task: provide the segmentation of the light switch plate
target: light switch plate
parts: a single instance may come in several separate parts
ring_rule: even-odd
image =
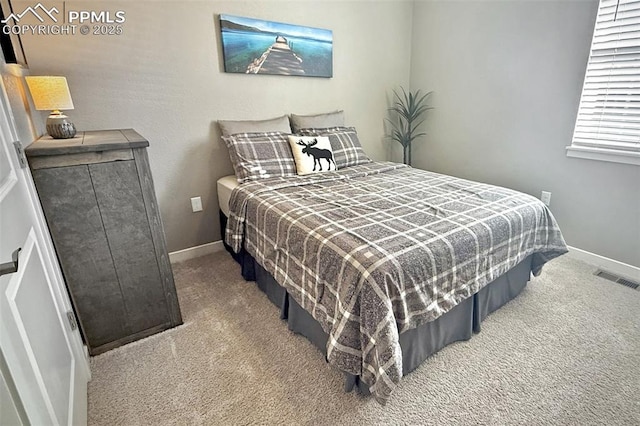
[[[201,197],[193,197],[189,200],[191,200],[191,205],[193,213],[194,212],[198,212],[203,210]]]

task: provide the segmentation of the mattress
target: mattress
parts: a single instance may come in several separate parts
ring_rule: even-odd
[[[229,214],[229,202],[231,194],[233,189],[239,185],[235,175],[230,175],[218,179],[217,184],[217,188],[219,204],[220,209],[228,218]]]

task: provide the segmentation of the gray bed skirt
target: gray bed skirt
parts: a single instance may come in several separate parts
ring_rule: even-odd
[[[451,310],[437,319],[401,334],[399,339],[403,358],[403,376],[415,369],[428,357],[448,345],[457,341],[469,340],[474,333],[479,333],[481,329],[481,322],[490,314],[517,296],[525,287],[530,277],[532,256],[529,256],[509,271]],[[243,249],[240,253],[234,254],[225,243],[227,249],[241,266],[243,277],[249,281],[256,281],[258,288],[265,293],[269,300],[280,309],[282,319],[287,321],[288,327],[291,331],[304,336],[316,346],[326,358],[326,345],[328,337],[317,321],[295,301],[255,259]],[[348,393],[356,386],[363,394],[369,394],[368,386],[357,377],[346,373],[345,389]],[[221,229],[225,230],[226,218],[220,211]]]

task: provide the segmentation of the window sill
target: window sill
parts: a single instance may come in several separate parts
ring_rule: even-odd
[[[566,146],[566,148],[568,157],[579,158],[602,161],[621,163],[640,166],[640,152],[633,152],[629,151],[625,152],[621,151],[602,148]]]

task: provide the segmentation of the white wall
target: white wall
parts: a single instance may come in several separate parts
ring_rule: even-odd
[[[339,1],[188,1],[86,2],[66,1],[66,10],[125,10],[124,34],[117,36],[74,35],[70,36],[23,36],[24,49],[32,75],[54,74],[67,76],[75,106],[69,113],[79,130],[133,127],[150,141],[149,156],[170,252],[220,239],[216,183],[217,178],[233,173],[226,148],[220,140],[216,119],[262,119],[290,113],[305,114],[345,109],[347,124],[356,126],[367,152],[375,159],[387,159],[390,147],[383,139],[383,120],[387,106],[386,95],[395,87],[409,84],[412,3],[401,1]],[[316,78],[231,74],[223,73],[218,17],[223,13],[329,29],[334,33],[334,78]],[[191,214],[189,197],[202,196],[205,211]],[[34,2],[14,1],[14,9],[21,10]]]
[[[415,143],[413,154],[414,165],[439,172],[514,188],[539,197],[541,190],[552,191],[551,208],[569,245],[640,267],[640,167],[565,157],[565,147],[570,144],[597,10],[597,1],[559,1],[420,1],[415,4],[412,46],[411,88],[436,91],[431,103],[435,106],[428,121],[428,137]]]

